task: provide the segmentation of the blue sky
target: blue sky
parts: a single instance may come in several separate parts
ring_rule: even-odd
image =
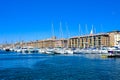
[[[0,43],[4,43],[5,41],[12,42],[16,41],[20,41],[24,40],[25,41],[29,41],[39,39],[44,39],[48,38],[52,36],[52,32],[51,28],[52,22],[54,25],[55,36],[60,37],[60,20],[62,24],[62,28],[64,36],[65,37],[67,37],[68,36],[66,28],[66,24],[67,25],[69,30],[70,36],[75,36],[79,34],[79,28],[78,26],[80,23],[81,27],[82,33],[86,34],[85,25],[87,24],[88,31],[89,33],[93,25],[94,26],[96,33],[103,32],[107,32],[113,30],[120,30],[120,4],[119,6],[120,1],[118,0],[1,0],[0,3]],[[102,28],[101,26],[102,24]]]

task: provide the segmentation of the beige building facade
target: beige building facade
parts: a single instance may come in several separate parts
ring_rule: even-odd
[[[107,34],[96,34],[92,35],[88,35],[75,37],[69,39],[69,43],[70,41],[69,45],[70,47],[81,48],[95,47],[105,46],[109,46],[109,35]]]
[[[110,39],[110,46],[118,46],[118,41],[120,41],[120,31],[110,31],[112,32],[108,32]]]
[[[30,46],[36,48],[49,48],[62,47],[66,47],[67,45],[67,40],[65,39],[59,39],[61,40],[53,39],[50,39],[46,40],[40,40],[32,42],[22,43],[22,45],[18,45],[22,47]]]

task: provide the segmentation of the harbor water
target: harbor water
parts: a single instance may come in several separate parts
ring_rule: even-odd
[[[76,55],[55,55],[37,54],[25,54],[11,53],[1,52],[0,55],[0,80],[120,80],[120,59],[118,58],[102,58],[98,56],[93,54],[87,55],[80,55],[82,54]]]

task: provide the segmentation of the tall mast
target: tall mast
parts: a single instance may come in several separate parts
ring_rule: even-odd
[[[91,35],[93,35],[93,26],[92,24],[92,28],[90,34]]]
[[[81,34],[81,27],[79,23],[79,37]]]
[[[55,36],[54,33],[54,26],[52,22],[52,36],[54,37]]]
[[[81,31],[81,27],[79,23],[79,33],[78,42],[78,46],[80,49],[80,41]]]
[[[60,32],[61,40],[62,38],[63,40],[63,35],[62,28],[62,24],[60,20]],[[64,42],[62,39],[62,48],[64,43]]]
[[[91,31],[92,39],[92,48],[94,46],[93,41],[93,37],[94,33],[93,24],[92,25],[92,33]]]
[[[52,39],[53,41],[55,36],[54,33],[54,26],[52,22]],[[51,42],[50,47],[55,47],[52,45],[52,41],[51,40],[50,44]]]
[[[69,48],[69,42],[70,44],[69,39],[70,35],[67,23],[66,22],[66,26],[67,36],[68,41],[67,39],[68,43],[67,41],[67,48]]]
[[[88,31],[87,24],[85,24],[86,32],[86,42],[84,44],[86,45],[84,46],[88,48]]]
[[[60,21],[60,28],[61,38],[63,38],[63,34],[62,27],[62,23]]]
[[[85,26],[86,30],[86,34],[87,36],[88,32],[87,24]]]
[[[67,23],[66,22],[66,26],[67,36],[68,39],[70,36],[70,35]]]

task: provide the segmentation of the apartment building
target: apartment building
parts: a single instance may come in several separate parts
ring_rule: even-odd
[[[118,46],[118,41],[120,41],[120,31],[110,31],[112,32],[108,32],[110,39],[110,46]]]
[[[75,37],[70,38],[69,41],[70,42],[69,45],[71,47],[75,47],[76,49],[76,47],[80,48],[84,48],[88,47],[86,48],[91,47],[96,47],[105,46],[109,46],[109,35],[107,34],[94,34],[92,35],[87,35]]]

